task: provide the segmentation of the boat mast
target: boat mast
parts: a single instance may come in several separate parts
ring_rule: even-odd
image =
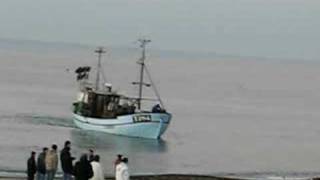
[[[142,49],[142,56],[138,62],[138,65],[139,63],[141,67],[140,68],[140,72],[139,89],[139,93],[137,105],[138,105],[138,110],[142,110],[141,109],[142,92],[144,83],[143,81],[145,64],[144,61],[146,57],[145,54],[145,48],[147,43],[151,42],[151,40],[143,39],[142,39],[137,40],[141,43],[140,46]]]
[[[98,59],[97,70],[96,79],[95,90],[98,91],[99,89],[100,74],[101,66],[101,58],[103,53],[107,53],[106,52],[103,48],[104,47],[97,47],[99,48],[95,50],[95,53],[99,54],[98,55]]]

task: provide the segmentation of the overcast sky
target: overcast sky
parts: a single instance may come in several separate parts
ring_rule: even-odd
[[[306,59],[320,59],[320,1],[316,0],[0,0],[0,38],[7,38],[62,42],[68,42],[106,46],[118,45],[131,46],[138,37],[147,37],[153,39],[152,48],[193,51],[207,51],[225,54],[283,58]]]

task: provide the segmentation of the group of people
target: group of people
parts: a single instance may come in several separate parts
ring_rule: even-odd
[[[39,180],[43,180],[47,179],[48,180],[53,180],[56,172],[57,170],[58,164],[57,145],[53,144],[50,150],[46,147],[42,149],[42,151],[38,156],[37,162],[35,159],[36,154],[33,150],[31,153],[31,157],[28,159],[27,164],[27,168],[28,180],[33,180],[36,173],[37,175],[37,179]]]
[[[104,175],[103,170],[100,163],[100,155],[95,155],[93,149],[89,149],[89,152],[81,155],[80,159],[74,165],[73,161],[76,159],[71,155],[71,141],[66,141],[63,148],[60,153],[60,158],[61,166],[63,173],[63,180],[73,180],[74,177],[77,180],[104,180]],[[46,147],[43,148],[41,154],[40,152],[38,156],[36,161],[36,152],[32,151],[30,157],[27,162],[27,170],[28,180],[34,180],[36,174],[37,180],[54,180],[58,167],[59,160],[57,151],[59,146],[53,144],[50,150]],[[115,176],[116,180],[129,180],[128,159],[119,154],[116,159],[114,163]]]

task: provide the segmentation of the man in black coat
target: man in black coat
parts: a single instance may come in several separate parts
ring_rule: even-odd
[[[39,155],[37,161],[37,180],[45,180],[46,170],[46,165],[45,160],[48,149],[47,147],[44,147],[42,152]]]
[[[71,151],[70,145],[71,147],[71,143],[70,141],[66,141],[64,147],[61,151],[60,155],[61,165],[63,172],[63,180],[72,180],[73,168],[73,166],[72,161],[75,159],[71,156],[70,149]]]
[[[74,172],[75,180],[88,180],[93,177],[93,170],[91,165],[86,154],[83,154],[78,162],[77,161],[75,165]]]
[[[34,176],[37,170],[35,157],[36,153],[33,151],[32,150],[31,155],[27,162],[27,170],[28,180],[34,180]]]

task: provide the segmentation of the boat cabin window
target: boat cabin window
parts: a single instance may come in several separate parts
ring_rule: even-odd
[[[131,114],[135,112],[135,108],[134,104],[116,94],[99,94],[92,91],[88,91],[90,92],[84,92],[80,93],[77,99],[79,103],[75,103],[75,112],[85,116],[97,118],[114,118],[118,115],[122,115]]]

